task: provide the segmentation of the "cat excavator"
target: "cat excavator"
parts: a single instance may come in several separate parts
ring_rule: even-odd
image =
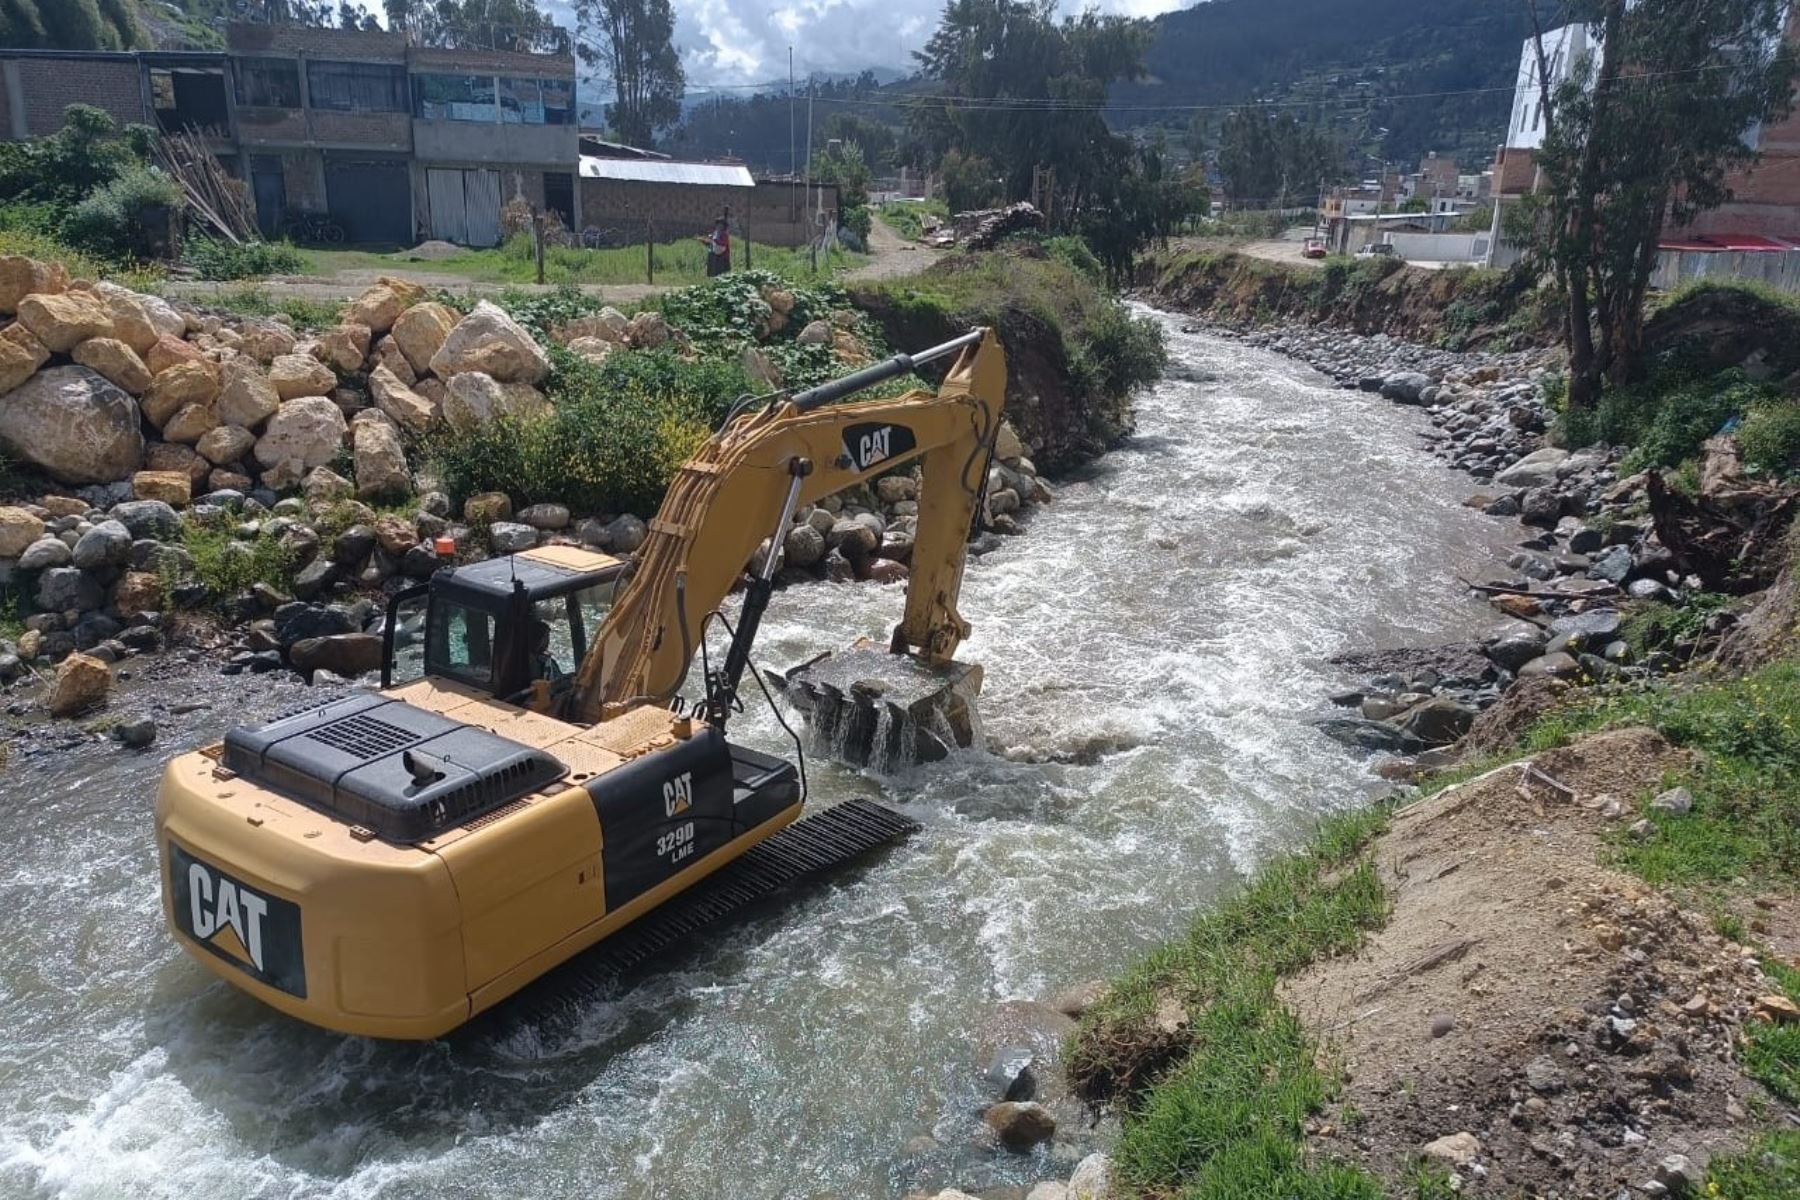
[[[211,972],[284,1013],[326,1029],[381,1038],[428,1039],[446,1034],[577,955],[628,967],[751,901],[915,830],[908,818],[857,799],[803,819],[804,767],[733,743],[725,735],[774,584],[785,536],[799,508],[901,467],[920,466],[918,517],[904,609],[889,646],[895,664],[979,684],[979,670],[953,661],[970,628],[956,609],[967,539],[980,507],[1003,405],[1006,367],[995,335],[980,329],[918,354],[904,354],[808,390],[742,402],[675,478],[632,563],[580,547],[551,545],[436,572],[427,583],[393,598],[386,623],[382,689],[318,705],[171,760],[158,790],[155,819],[165,915],[180,947]],[[940,388],[850,402],[853,395],[939,359],[952,359]],[[716,665],[704,639],[715,621],[730,641]],[[680,696],[697,651],[704,661],[697,698]],[[738,584],[745,590],[735,627],[718,610]]]

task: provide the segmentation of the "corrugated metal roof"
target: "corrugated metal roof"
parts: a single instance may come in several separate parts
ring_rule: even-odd
[[[606,158],[584,155],[580,159],[581,177],[655,183],[752,188],[755,182],[746,167],[739,165]]]

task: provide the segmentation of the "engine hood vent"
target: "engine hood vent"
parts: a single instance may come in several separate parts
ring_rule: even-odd
[[[223,762],[228,769],[351,824],[364,826],[385,840],[402,844],[417,842],[484,815],[565,776],[566,765],[545,752],[403,702],[368,693],[314,708],[256,729],[237,727],[226,735]]]

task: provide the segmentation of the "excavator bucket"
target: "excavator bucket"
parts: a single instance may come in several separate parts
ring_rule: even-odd
[[[896,654],[865,639],[843,652],[823,654],[784,673],[770,672],[770,680],[804,715],[819,745],[839,761],[889,772],[914,763],[937,761],[959,747],[973,746],[980,734],[974,701],[983,680],[982,667],[954,661],[935,667],[910,654]]]

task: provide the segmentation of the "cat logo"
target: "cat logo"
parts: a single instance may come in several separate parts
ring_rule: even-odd
[[[265,898],[225,878],[215,880],[204,864],[194,860],[188,867],[188,895],[190,923],[196,938],[211,943],[232,957],[248,963],[259,972],[265,970],[263,945],[263,920],[269,909]]]
[[[692,771],[682,773],[663,783],[662,788],[666,817],[673,817],[689,809],[692,803]]]
[[[843,434],[843,452],[839,461],[841,466],[860,472],[865,472],[884,462],[903,456],[914,450],[918,444],[911,429],[903,425],[868,423],[859,423],[847,427]]]
[[[196,858],[178,845],[169,844],[169,875],[172,915],[177,928],[214,957],[229,962],[262,982],[304,999],[306,992],[300,908],[296,903],[260,891]]]

